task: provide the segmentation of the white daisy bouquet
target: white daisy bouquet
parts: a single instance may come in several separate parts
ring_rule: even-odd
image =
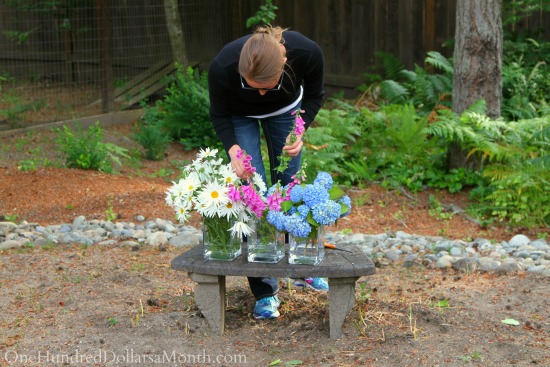
[[[192,211],[196,211],[202,216],[203,222],[210,236],[219,243],[229,243],[231,237],[240,238],[251,234],[252,230],[248,223],[252,216],[261,217],[266,205],[262,197],[265,193],[266,187],[260,175],[249,165],[248,169],[252,178],[247,182],[240,179],[233,171],[230,164],[222,164],[223,160],[217,157],[218,150],[207,148],[197,153],[197,158],[183,169],[183,176],[169,188],[166,194],[166,203],[175,209],[177,220],[184,222],[188,220]],[[250,157],[244,152],[239,152],[244,162],[250,162]]]

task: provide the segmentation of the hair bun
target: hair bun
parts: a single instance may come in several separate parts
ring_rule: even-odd
[[[271,35],[273,31],[271,27],[269,26],[263,26],[259,25],[255,30],[254,33],[257,34],[267,34]]]

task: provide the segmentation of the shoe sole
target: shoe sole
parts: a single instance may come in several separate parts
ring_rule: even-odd
[[[298,280],[296,280],[290,279],[290,285],[296,288],[301,288],[303,289],[306,285],[307,284],[304,280],[303,284],[302,281]],[[289,281],[287,280],[289,279],[285,280],[285,285],[288,285]]]
[[[317,292],[328,292],[328,289],[321,289],[313,287],[313,286],[306,282],[305,285],[306,288],[313,290]]]
[[[281,315],[280,314],[277,310],[277,312],[273,314],[269,317],[261,316],[262,315],[258,316],[254,315],[254,317],[256,320],[273,319],[277,318]]]
[[[313,286],[305,281],[302,284],[302,281],[298,280],[292,280],[291,278],[290,282],[293,287],[301,289],[307,288],[313,290],[317,292],[328,292],[328,289],[321,289],[313,287]],[[288,281],[286,281],[286,284],[288,284]]]

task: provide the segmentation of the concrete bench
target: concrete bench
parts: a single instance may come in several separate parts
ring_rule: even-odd
[[[249,263],[246,258],[246,248],[243,248],[243,254],[235,260],[229,262],[221,261],[211,261],[203,259],[203,247],[199,245],[174,258],[171,263],[171,268],[175,270],[186,271],[191,279],[197,283],[194,294],[195,302],[215,333],[219,335],[223,335],[225,321],[226,287],[226,276],[294,278],[317,277],[328,278],[329,288],[329,314],[330,338],[340,338],[343,323],[347,315],[355,303],[355,286],[357,279],[362,276],[375,274],[375,267],[371,260],[357,247],[345,247],[353,253],[336,250],[326,249],[324,260],[318,266],[304,265],[290,265],[286,256],[277,264]]]

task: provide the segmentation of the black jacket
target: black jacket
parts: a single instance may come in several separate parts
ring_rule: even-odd
[[[282,87],[279,91],[268,91],[263,97],[258,91],[242,89],[238,69],[240,52],[245,42],[251,35],[244,36],[226,45],[213,60],[209,68],[208,77],[210,104],[210,115],[214,129],[226,150],[237,143],[231,121],[229,116],[254,116],[267,114],[278,110],[293,103],[299,96],[299,85],[303,86],[304,90],[301,109],[305,111],[301,116],[304,120],[306,128],[311,125],[321,106],[325,94],[323,84],[324,60],[322,51],[316,43],[297,32],[288,30],[283,33],[287,59]]]

